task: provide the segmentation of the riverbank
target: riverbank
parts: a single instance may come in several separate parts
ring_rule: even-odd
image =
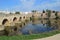
[[[56,34],[56,35],[44,38],[38,39],[33,39],[36,40],[60,40],[60,34]]]
[[[31,40],[36,39],[43,38],[55,35],[60,33],[60,31],[56,30],[58,31],[54,31],[46,33],[34,34],[26,35],[22,35],[10,36],[0,36],[0,40]]]

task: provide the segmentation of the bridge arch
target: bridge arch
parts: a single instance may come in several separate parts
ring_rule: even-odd
[[[8,23],[8,19],[3,19],[2,24],[3,26],[7,21]]]
[[[13,21],[16,21],[17,19],[17,17],[15,17],[14,16]]]
[[[22,17],[25,19],[25,16]]]
[[[19,17],[19,21],[21,21],[22,17]]]

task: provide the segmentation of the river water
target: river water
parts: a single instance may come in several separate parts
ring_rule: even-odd
[[[56,19],[50,19],[50,20],[47,20],[47,19],[41,19],[41,20],[31,20],[32,21],[24,22],[22,25],[17,25],[19,27],[17,32],[14,32],[14,33],[12,32],[14,34],[18,33],[18,34],[22,34],[22,35],[29,35],[29,34],[38,34],[38,33],[50,32],[50,31],[54,31],[54,30],[60,30],[60,19],[57,19],[57,20]],[[2,32],[6,34],[6,32]],[[14,30],[15,30],[15,29]],[[10,32],[11,33],[11,32]],[[2,34],[2,33],[1,33]]]
[[[60,30],[60,20],[58,19],[59,20],[52,19],[50,20],[34,20],[27,23],[27,25],[26,25],[22,28],[21,28],[20,32],[21,30],[22,34],[35,34],[47,32],[55,30]]]

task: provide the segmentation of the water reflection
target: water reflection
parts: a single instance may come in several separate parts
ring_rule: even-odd
[[[58,27],[58,24],[59,20],[52,19],[54,20],[36,20],[32,21],[25,26],[21,29],[22,34],[31,34],[42,33],[51,31],[56,30],[58,30],[60,26],[60,24]]]
[[[47,28],[48,27],[51,27],[51,23],[49,19],[46,23]]]
[[[48,20],[47,19],[43,20],[33,20],[28,22],[24,22],[20,24],[16,23],[15,27],[14,28],[10,28],[11,31],[13,31],[9,33],[13,35],[14,33],[15,35],[18,34],[24,34],[22,35],[30,34],[34,34],[47,32],[55,30],[60,30],[60,20],[58,19],[59,20],[52,19]],[[3,33],[4,33],[4,32],[3,31]],[[1,32],[1,34],[2,34],[2,33]]]

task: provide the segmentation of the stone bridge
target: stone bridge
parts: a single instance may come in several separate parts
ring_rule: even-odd
[[[48,17],[47,16],[46,14],[48,13],[44,13],[36,12],[37,13],[33,13],[23,14],[3,14],[1,15],[0,13],[0,30],[4,30],[4,27],[7,26],[11,26],[11,24],[14,26],[13,24],[17,22],[18,24],[18,22],[22,22],[26,20],[30,20],[30,18],[34,16],[34,18],[38,18],[36,19],[43,18],[43,19]],[[51,17],[49,18],[56,18],[55,13],[51,13]],[[60,19],[60,12],[57,14]],[[44,22],[45,22],[45,21],[44,20]],[[3,25],[3,26],[2,27],[2,25]]]
[[[6,15],[1,15],[0,18],[0,25],[4,25],[8,22],[9,23],[20,21],[25,21],[23,20],[29,19],[30,15],[29,17],[29,14],[4,14]]]
[[[17,22],[17,21],[23,21],[27,19],[30,19],[30,17],[32,17],[32,14],[35,18],[38,18],[39,17],[39,18],[47,18],[47,16],[46,13],[40,13],[40,12],[38,13],[37,11],[36,13],[33,14],[33,13],[28,13],[28,14],[5,14],[5,15],[0,15],[0,25],[4,25],[7,21],[8,23]],[[55,18],[56,16],[55,16],[55,13],[51,13],[51,18]],[[60,17],[60,13],[58,13],[58,16]],[[42,14],[43,14],[43,15]],[[42,15],[42,16],[41,15]]]

